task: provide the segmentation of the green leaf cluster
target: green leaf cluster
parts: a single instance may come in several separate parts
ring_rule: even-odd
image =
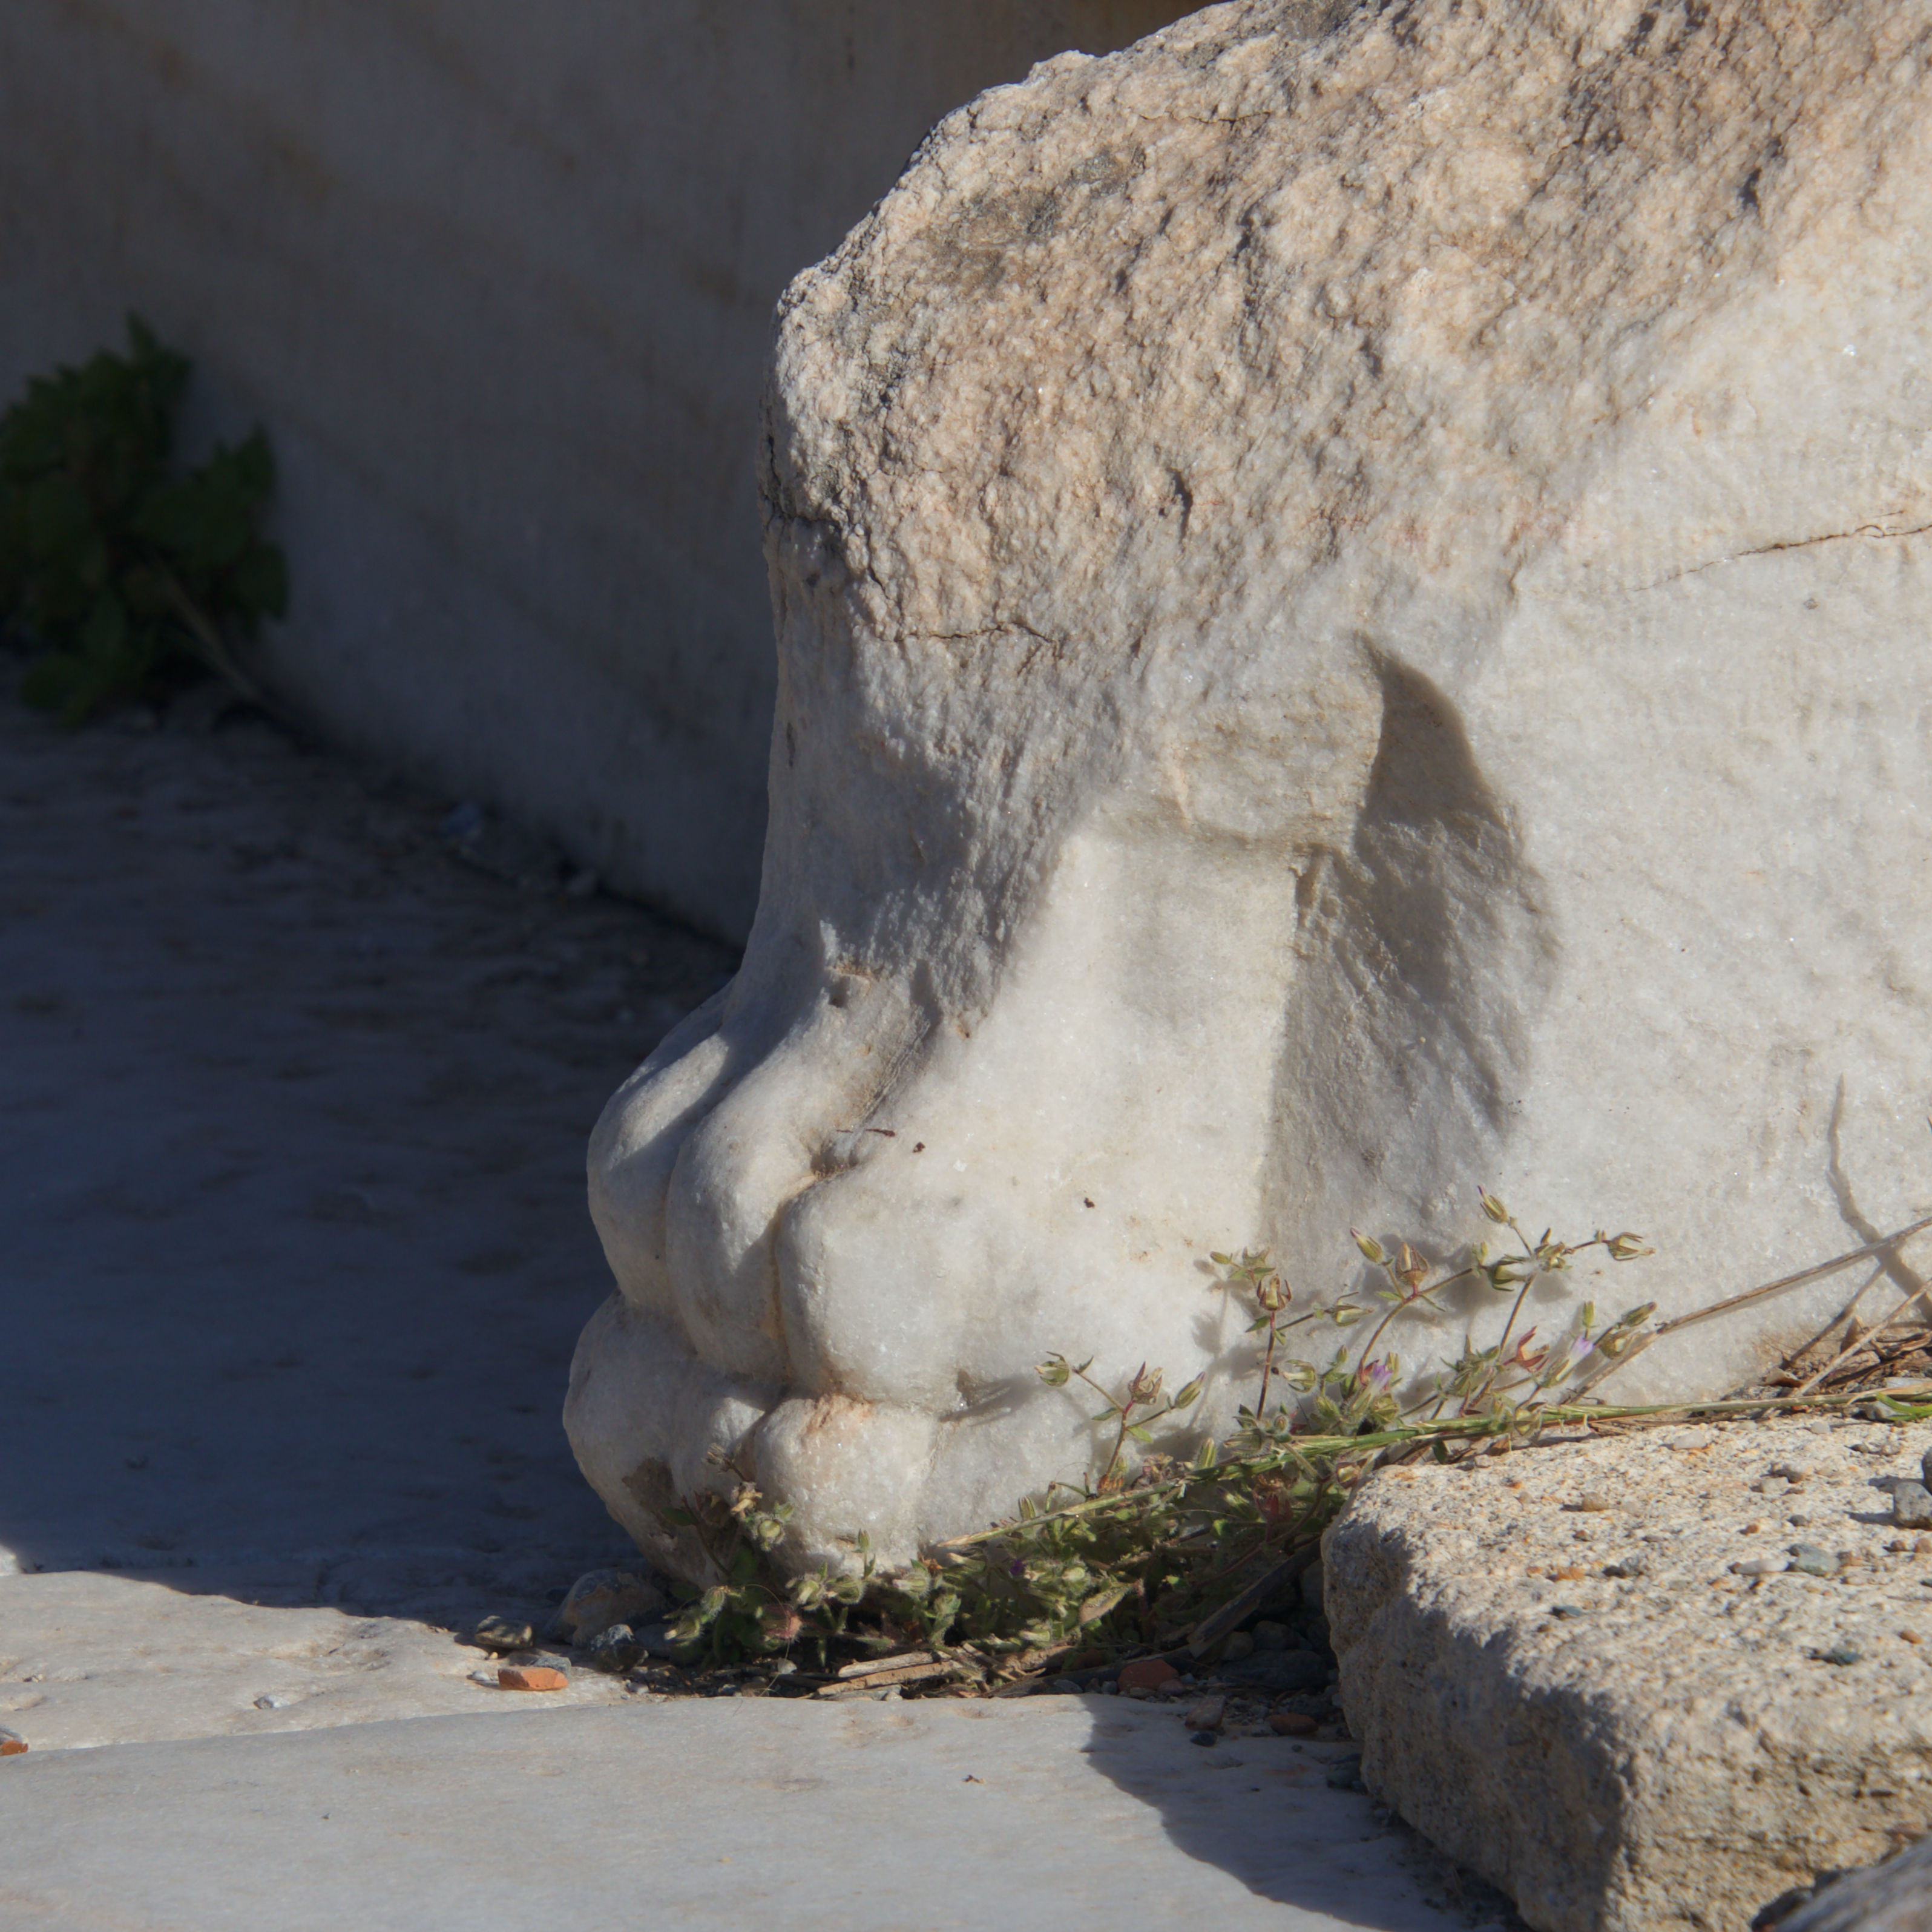
[[[174,417],[188,384],[190,363],[161,344],[139,317],[130,317],[128,353],[100,351],[81,365],[36,379],[0,418],[0,622],[19,633],[35,655],[22,686],[26,699],[76,724],[108,702],[160,695],[193,673],[214,670],[248,698],[256,695],[233,661],[230,639],[253,635],[262,618],[282,614],[288,594],[284,554],[259,533],[259,521],[274,482],[272,451],[260,428],[238,444],[220,446],[199,466],[177,473],[170,462]]]

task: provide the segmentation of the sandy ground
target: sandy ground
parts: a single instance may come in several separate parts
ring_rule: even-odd
[[[583,1147],[602,1101],[670,1024],[729,974],[728,950],[602,894],[572,897],[554,854],[489,824],[464,849],[439,830],[450,805],[380,784],[245,716],[209,728],[204,704],[68,733],[0,700],[0,1721],[41,1746],[198,1735],[474,1708],[478,1653],[454,1646],[447,1629],[486,1610],[533,1609],[580,1570],[628,1549],[576,1472],[558,1420],[572,1346],[608,1279],[584,1208]],[[620,1694],[592,1679],[573,1698]]]

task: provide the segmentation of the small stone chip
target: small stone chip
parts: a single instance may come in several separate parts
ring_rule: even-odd
[[[1584,1617],[1590,1613],[1586,1607],[1572,1604],[1556,1604],[1551,1606],[1550,1615],[1561,1619],[1566,1619]]]
[[[1836,1574],[1838,1566],[1836,1560],[1830,1553],[1815,1546],[1800,1543],[1791,1549],[1792,1568],[1800,1573],[1816,1576],[1828,1576]]]
[[[1600,1513],[1609,1511],[1614,1507],[1613,1500],[1606,1491],[1592,1490],[1586,1491],[1578,1496],[1572,1507],[1576,1511],[1586,1513]]]
[[[568,1636],[574,1643],[585,1645],[603,1630],[617,1622],[627,1622],[634,1627],[667,1608],[664,1597],[646,1565],[633,1568],[604,1568],[586,1573],[574,1581],[556,1613],[554,1632]]]
[[[548,1666],[506,1665],[499,1669],[497,1682],[503,1689],[524,1691],[554,1691],[568,1688],[569,1680],[563,1672]]]
[[[1287,1736],[1304,1736],[1313,1734],[1318,1727],[1314,1718],[1300,1713],[1289,1712],[1280,1712],[1271,1714],[1267,1720],[1270,1730],[1276,1735]]]
[[[1187,1707],[1183,1720],[1189,1729],[1194,1731],[1219,1731],[1225,1721],[1227,1700],[1224,1695],[1210,1695],[1197,1699]]]
[[[1766,1556],[1752,1559],[1730,1565],[1732,1574],[1748,1577],[1760,1577],[1784,1573],[1791,1567],[1784,1558]]]
[[[620,1675],[637,1665],[646,1653],[645,1646],[626,1622],[611,1624],[592,1639],[586,1648],[586,1659],[591,1667],[608,1674]]]
[[[1819,1660],[1840,1667],[1847,1666],[1859,1663],[1862,1654],[1857,1649],[1848,1645],[1840,1644],[1822,1652],[1814,1653]]]
[[[0,1757],[22,1754],[28,1751],[29,1747],[26,1741],[11,1730],[0,1729]]]
[[[1932,1527],[1932,1490],[1922,1482],[1903,1479],[1893,1486],[1893,1522],[1901,1527],[1922,1528]]]
[[[508,1653],[529,1648],[534,1640],[534,1631],[530,1622],[494,1616],[482,1618],[474,1628],[469,1640],[473,1646],[493,1652]]]

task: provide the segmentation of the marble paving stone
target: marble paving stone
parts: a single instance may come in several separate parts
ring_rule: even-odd
[[[1212,1924],[1221,1932],[1443,1932],[1491,1921],[1430,1904],[1436,1876],[1408,1835],[1377,1826],[1367,1799],[1327,1784],[1338,1749],[1258,1739],[1206,1751],[1190,1746],[1176,1713],[1096,1699],[1042,1698],[1021,1702],[815,1706],[760,1700],[655,1700],[614,1709],[416,1719],[285,1736],[31,1754],[0,1766],[0,1927],[14,1932],[552,1932],[560,1924],[908,1932],[1003,1924],[1073,1928]]]

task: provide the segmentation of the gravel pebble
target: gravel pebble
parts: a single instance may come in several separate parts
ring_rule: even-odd
[[[646,1566],[632,1568],[606,1568],[586,1573],[576,1579],[556,1614],[553,1629],[578,1644],[586,1644],[602,1631],[619,1622],[634,1624],[665,1609],[666,1598]]]
[[[586,1648],[586,1658],[591,1668],[609,1674],[619,1675],[635,1666],[646,1654],[645,1648],[628,1624],[620,1622],[608,1626],[590,1640]]]
[[[1264,1690],[1280,1694],[1319,1689],[1329,1679],[1331,1668],[1326,1657],[1307,1651],[1276,1652],[1257,1651],[1252,1656],[1220,1666],[1215,1674],[1223,1682],[1239,1687]]]
[[[1892,1501],[1893,1522],[1901,1526],[1916,1528],[1932,1527],[1932,1490],[1926,1484],[1907,1479],[1897,1482],[1893,1486]]]
[[[1312,1735],[1318,1728],[1317,1722],[1312,1717],[1294,1712],[1278,1712],[1270,1714],[1268,1720],[1269,1727],[1276,1736],[1304,1736]]]
[[[506,1654],[529,1648],[535,1640],[532,1626],[526,1622],[492,1616],[483,1618],[473,1629],[469,1640],[473,1646],[492,1652]]]
[[[668,1621],[658,1621],[632,1627],[637,1642],[648,1656],[663,1660],[677,1660],[681,1648],[688,1653],[689,1646],[680,1646],[671,1636],[672,1626]]]
[[[1201,1697],[1190,1705],[1184,1714],[1184,1721],[1191,1730],[1198,1731],[1216,1731],[1222,1728],[1226,1717],[1227,1700],[1224,1695]]]

